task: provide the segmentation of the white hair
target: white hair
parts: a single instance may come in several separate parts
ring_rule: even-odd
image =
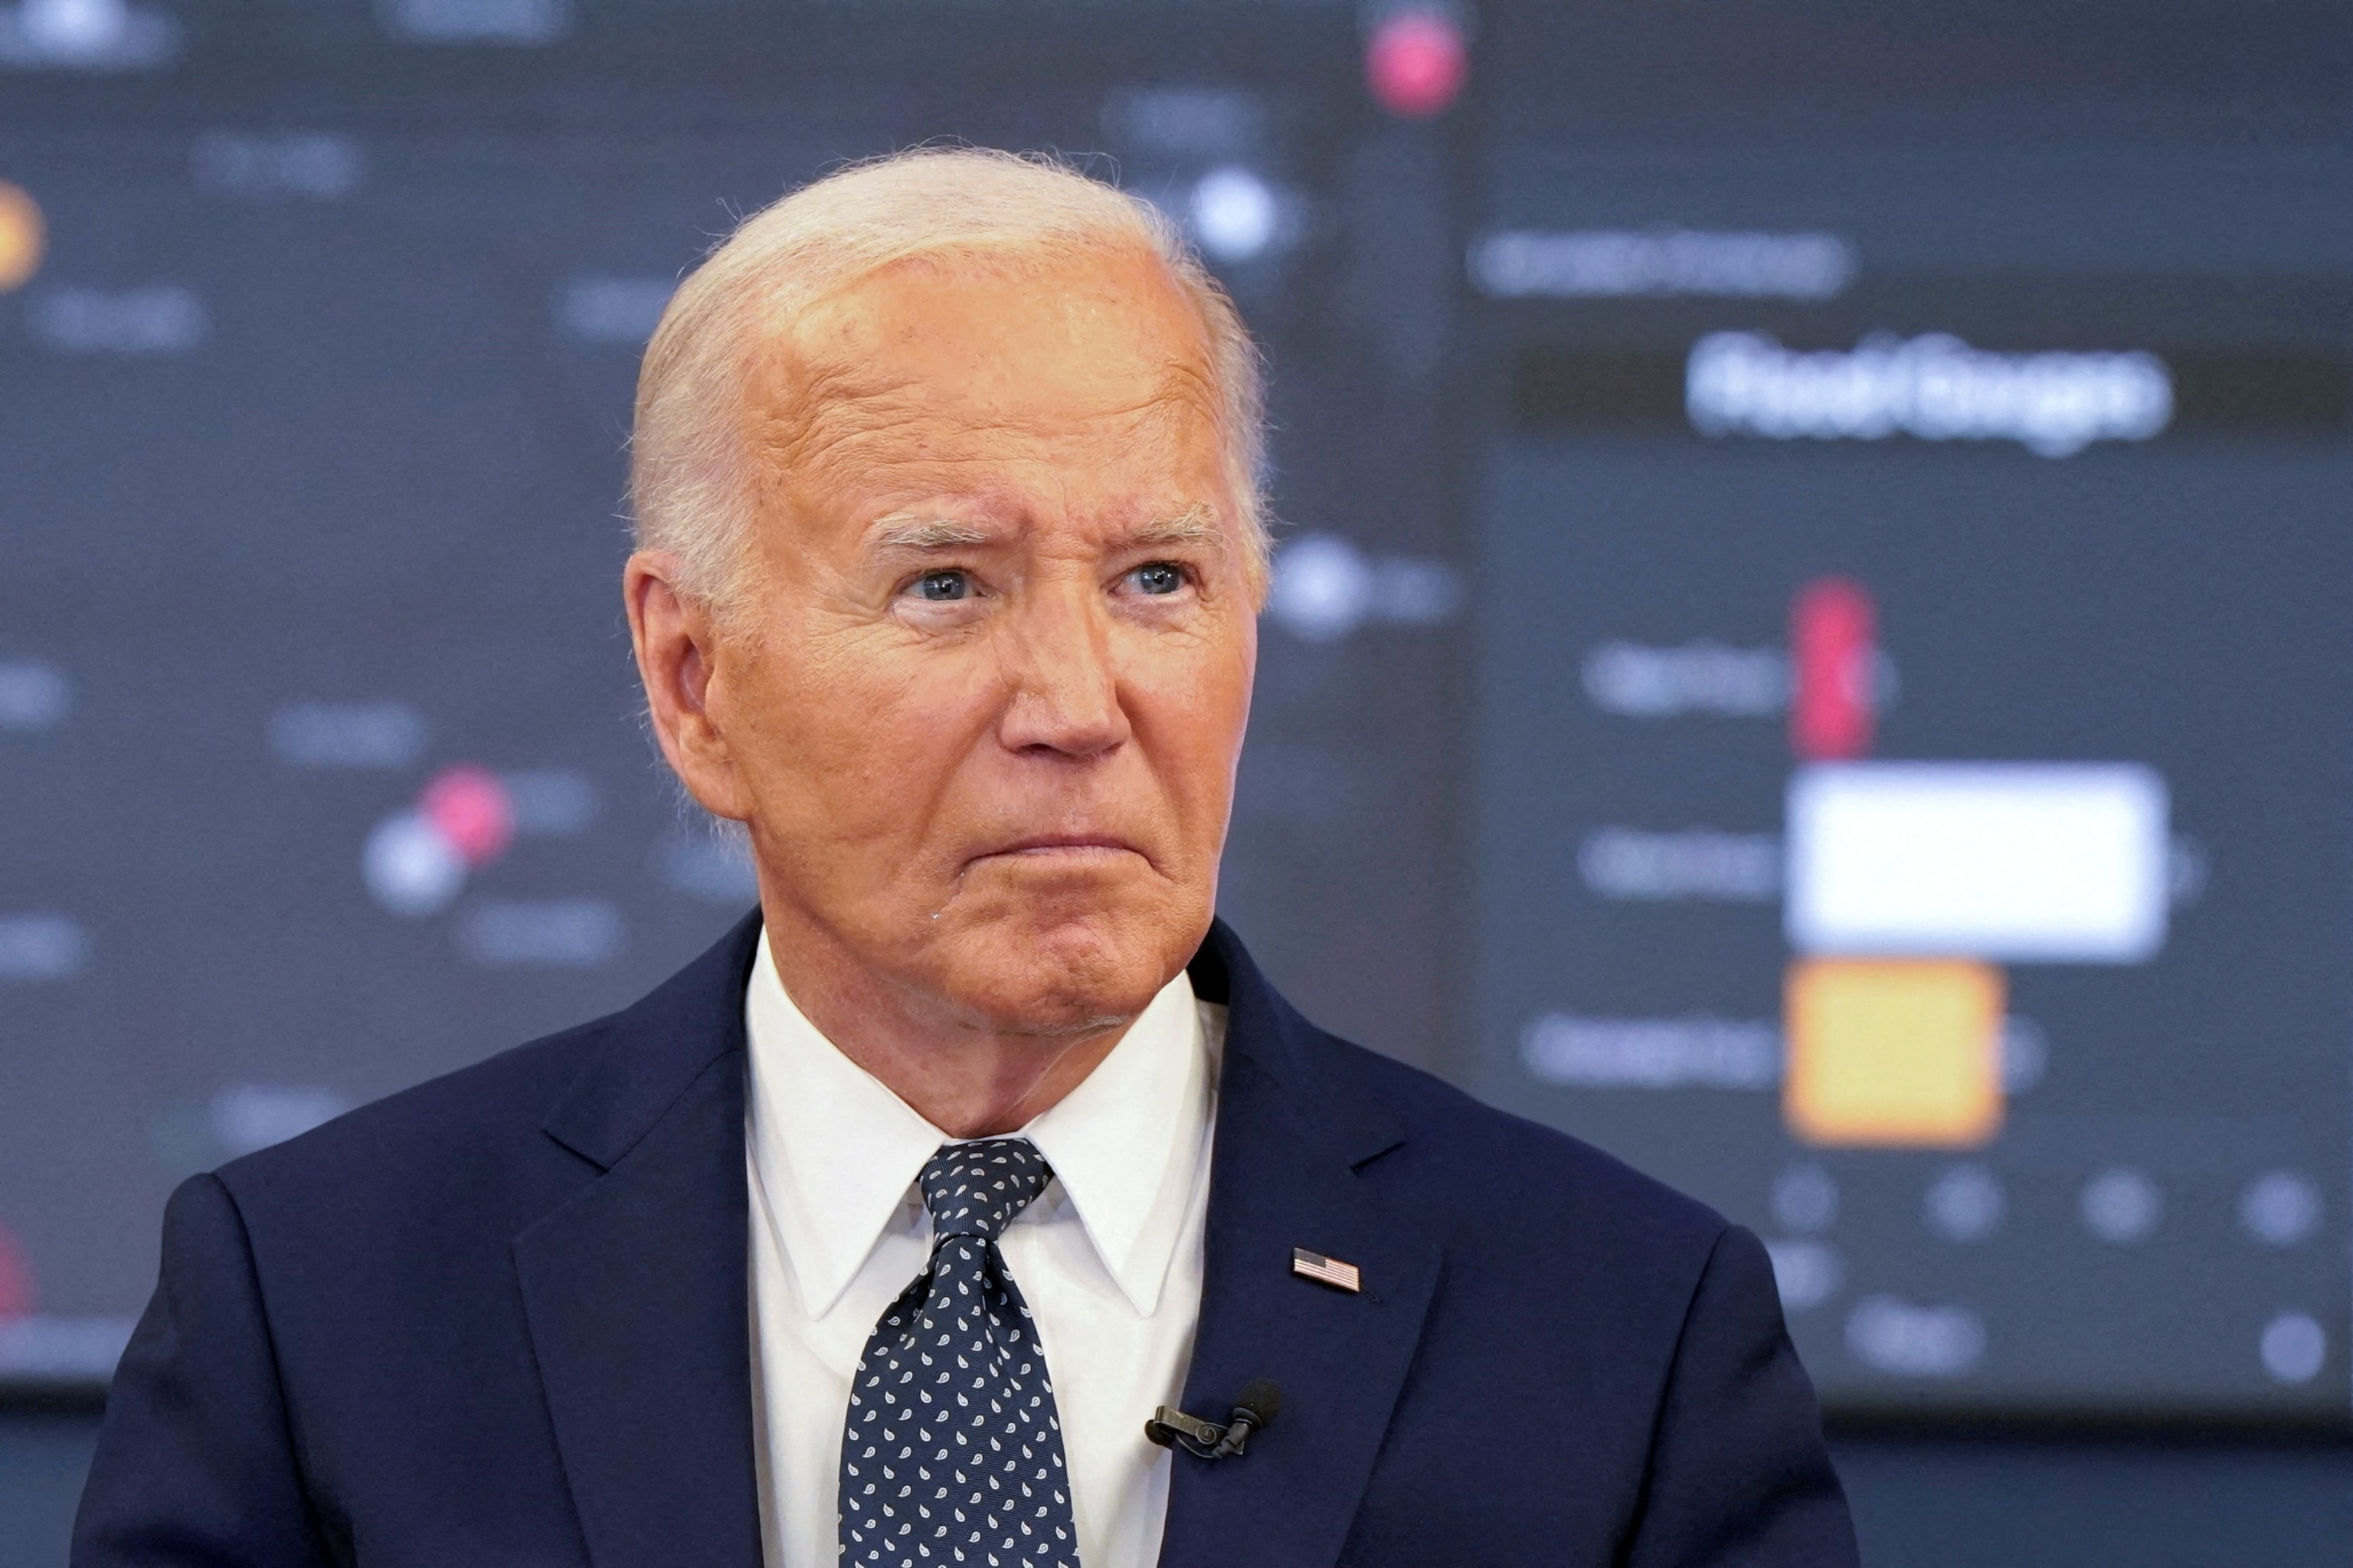
[[[1148,203],[1047,156],[964,147],[923,147],[850,165],[791,193],[743,222],[676,291],[652,336],[639,372],[631,448],[630,500],[638,546],[669,552],[678,563],[680,588],[730,616],[735,609],[759,487],[747,435],[746,391],[764,350],[800,312],[885,268],[913,258],[1019,264],[1137,250],[1155,258],[1198,318],[1208,350],[1229,488],[1238,505],[1253,588],[1263,590],[1271,546],[1259,476],[1265,446],[1260,354],[1231,302],[1166,215]]]

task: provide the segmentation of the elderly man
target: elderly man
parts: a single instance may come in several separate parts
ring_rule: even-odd
[[[638,404],[626,601],[655,735],[688,791],[749,836],[759,912],[636,1007],[389,1099],[182,1187],[167,1213],[160,1287],[121,1363],[76,1536],[77,1564],[1082,1568],[1184,1564],[1843,1564],[1854,1546],[1757,1241],[1590,1150],[1320,1033],[1281,1000],[1212,914],[1266,574],[1256,361],[1230,304],[1150,208],[1061,168],[980,151],[924,151],[840,172],[753,217],[681,289],[646,356]]]

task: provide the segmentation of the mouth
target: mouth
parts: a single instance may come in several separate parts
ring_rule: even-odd
[[[1027,836],[975,857],[975,863],[993,859],[1099,859],[1119,854],[1143,854],[1134,845],[1116,836],[1101,834],[1049,834]]]

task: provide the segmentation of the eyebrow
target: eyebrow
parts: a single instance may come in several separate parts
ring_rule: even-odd
[[[923,551],[976,546],[990,543],[992,536],[987,531],[971,524],[944,519],[918,518],[890,521],[880,525],[872,537],[879,548]]]
[[[878,525],[871,536],[874,546],[882,550],[931,551],[974,547],[991,544],[997,536],[980,526],[947,519],[914,517],[885,521]],[[1179,514],[1149,522],[1123,536],[1116,544],[1124,549],[1177,546],[1224,548],[1227,537],[1208,506],[1198,503]]]
[[[1178,546],[1199,546],[1223,550],[1227,535],[1207,505],[1198,503],[1180,514],[1149,523],[1128,535],[1121,543],[1126,547]]]

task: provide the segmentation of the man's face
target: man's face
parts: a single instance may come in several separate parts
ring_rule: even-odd
[[[748,821],[770,917],[815,935],[909,1003],[980,1028],[1050,1033],[1086,1031],[1134,1015],[1190,957],[1208,927],[1255,663],[1255,605],[1243,536],[1225,474],[1203,333],[1157,265],[1139,256],[1075,261],[1022,278],[902,266],[845,291],[795,323],[754,395],[752,438],[765,480],[744,615],[716,645],[707,701]]]

